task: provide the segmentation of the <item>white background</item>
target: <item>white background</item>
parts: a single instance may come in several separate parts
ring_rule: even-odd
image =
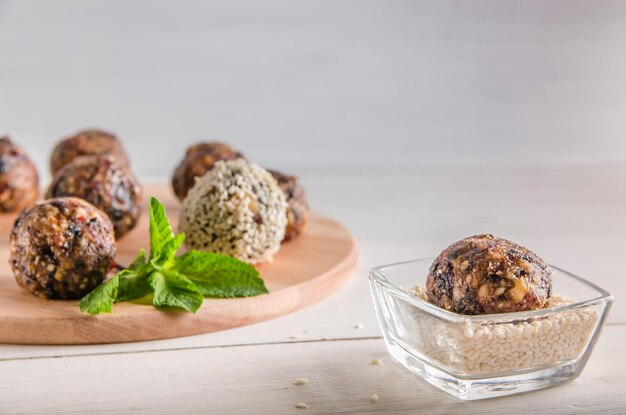
[[[139,177],[167,179],[187,145],[198,140],[219,138],[233,144],[264,165],[306,175],[327,169],[366,168],[370,170],[454,166],[533,166],[626,161],[626,1],[290,1],[0,1],[0,132],[9,134],[33,155],[45,176],[50,148],[57,139],[90,125],[114,131],[125,141]]]

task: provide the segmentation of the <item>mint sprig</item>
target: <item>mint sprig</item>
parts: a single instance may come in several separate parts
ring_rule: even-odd
[[[234,258],[218,254],[202,252],[193,250],[180,256],[175,255],[184,242],[184,233],[174,235],[163,205],[155,198],[150,199],[150,257],[146,257],[145,251],[141,250],[138,256],[128,268],[121,271],[82,298],[79,303],[80,311],[95,315],[101,313],[111,313],[113,304],[117,302],[134,300],[152,295],[152,302],[155,307],[175,307],[194,313],[200,308],[204,297],[228,298],[253,296],[269,292],[257,270],[250,265]]]

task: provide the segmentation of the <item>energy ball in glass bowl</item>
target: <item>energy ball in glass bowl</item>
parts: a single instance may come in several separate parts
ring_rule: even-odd
[[[10,266],[19,285],[40,298],[57,299],[71,299],[80,298],[92,290],[103,281],[113,263],[116,250],[113,227],[108,217],[100,210],[83,200],[76,198],[57,198],[43,201],[24,209],[15,222],[10,235]]]
[[[288,203],[287,216],[288,221],[283,242],[291,240],[300,235],[308,223],[309,211],[308,203],[305,191],[298,181],[296,176],[289,175],[273,170],[268,170],[276,180],[279,186],[285,194]]]
[[[172,187],[176,195],[181,201],[185,199],[189,191],[194,185],[196,178],[204,175],[205,173],[213,168],[216,162],[233,160],[246,158],[242,154],[226,144],[219,142],[202,142],[194,145],[188,148],[184,158],[179,164],[175,170],[172,179]]]
[[[128,157],[121,143],[115,135],[101,130],[92,129],[82,131],[70,137],[61,140],[54,148],[50,160],[52,176],[55,176],[60,169],[75,158],[80,156],[91,155],[109,155],[115,158],[119,163],[129,165]]]
[[[505,239],[488,234],[469,237],[454,243],[443,251],[432,264],[426,281],[426,293],[428,301],[446,310],[462,314],[486,314],[525,311],[544,308],[549,306],[552,289],[552,270],[541,258],[526,248]]]
[[[114,227],[116,237],[119,238],[125,235],[136,226],[141,212],[141,196],[142,192],[140,184],[130,171],[127,165],[120,162],[112,156],[92,156],[79,156],[63,167],[54,178],[47,191],[46,197],[50,198],[71,196],[83,199],[100,209],[108,215]]]
[[[287,203],[285,195],[269,172],[257,165],[240,159],[229,161],[218,161],[212,169],[198,179],[184,200],[180,214],[179,230],[186,234],[185,242],[188,248],[232,256],[252,264],[270,261],[279,248],[284,235],[287,222]]]
[[[23,149],[16,145],[6,136],[0,139],[0,212],[11,212],[19,210],[35,201],[39,192],[39,177],[35,166]]]

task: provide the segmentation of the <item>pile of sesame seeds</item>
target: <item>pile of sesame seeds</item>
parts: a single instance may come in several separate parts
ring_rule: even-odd
[[[271,174],[258,165],[241,160],[220,161],[206,174],[198,178],[184,201],[180,215],[180,230],[186,234],[186,245],[192,249],[229,255],[252,264],[271,261],[274,254],[278,251],[285,232],[287,221],[286,211],[287,207],[286,197]]]
[[[422,354],[453,371],[466,374],[482,374],[526,369],[554,364],[558,362],[577,358],[584,350],[598,322],[599,314],[595,308],[584,308],[560,310],[542,317],[503,323],[465,321],[465,323],[458,323],[442,319],[429,314],[409,304],[404,303],[405,309],[410,317],[405,319],[406,329],[406,341]],[[570,299],[554,294],[551,299],[552,307],[572,303]],[[417,286],[411,292],[426,300],[424,287]]]

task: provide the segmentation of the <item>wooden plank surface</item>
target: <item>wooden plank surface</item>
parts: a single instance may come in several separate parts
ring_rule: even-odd
[[[203,414],[245,413],[266,414],[299,413],[293,406],[300,402],[308,404],[307,414],[351,413],[366,414],[412,414],[416,413],[439,414],[459,413],[477,415],[517,413],[568,414],[624,414],[623,396],[618,391],[626,390],[626,378],[623,371],[626,364],[622,340],[626,335],[626,326],[615,326],[607,329],[598,343],[597,348],[582,376],[574,382],[546,390],[505,398],[471,402],[456,400],[419,379],[391,360],[381,338],[229,347],[210,347],[188,350],[21,360],[0,362],[0,373],[6,374],[0,382],[0,412],[4,414],[35,413],[39,414],[132,413],[166,414],[170,413]],[[305,385],[293,385],[297,378],[306,378],[310,382]],[[371,364],[372,359],[381,359],[382,365],[376,366]],[[373,404],[369,399],[374,393],[379,400]]]

